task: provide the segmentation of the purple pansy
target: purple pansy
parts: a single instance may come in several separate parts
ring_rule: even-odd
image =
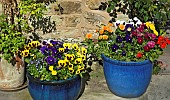
[[[112,51],[114,52],[120,47],[118,45],[114,44],[112,47]]]
[[[122,51],[122,56],[126,56],[126,52],[124,51]]]
[[[48,48],[46,46],[42,46],[40,49],[40,50],[42,53],[43,54],[48,54]]]
[[[134,29],[134,28],[133,24],[128,23],[127,25],[126,23],[125,30],[128,31],[133,31]]]
[[[122,43],[123,40],[121,36],[117,36],[116,41],[116,42],[121,43]]]
[[[55,64],[56,60],[56,59],[51,56],[49,56],[46,58],[46,62],[50,65],[51,65]]]

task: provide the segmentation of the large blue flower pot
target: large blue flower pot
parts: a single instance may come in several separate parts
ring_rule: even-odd
[[[143,94],[144,94],[148,87],[151,80],[152,73],[152,69],[153,65],[151,61],[150,63],[150,60],[146,60],[142,62],[126,62],[114,60],[111,59],[102,54],[103,64],[104,73],[108,88],[109,88],[112,93],[118,96],[128,98],[133,98],[141,96]]]
[[[31,77],[31,75],[27,74],[28,80],[29,80],[28,85],[28,89],[30,94],[33,99],[34,100],[77,100],[78,97],[81,91],[81,79],[78,75],[74,77],[67,80],[61,81],[44,82],[37,80]]]

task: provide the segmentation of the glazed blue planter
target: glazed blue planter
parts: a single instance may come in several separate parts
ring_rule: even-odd
[[[142,62],[127,62],[114,60],[107,57],[103,54],[102,53],[103,65],[104,73],[108,88],[109,88],[112,93],[118,96],[126,98],[133,98],[138,97],[144,94],[148,87],[150,83],[152,74],[152,69],[153,65],[151,61],[150,63],[150,60],[146,60]]]
[[[81,79],[78,75],[73,77],[74,78],[66,79],[68,80],[59,81],[43,82],[35,79],[30,76],[32,75],[27,74],[28,80],[29,80],[28,85],[28,89],[30,94],[33,99],[34,100],[77,100],[78,97],[80,93],[81,89]]]

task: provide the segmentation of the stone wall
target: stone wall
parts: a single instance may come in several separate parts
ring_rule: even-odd
[[[49,8],[48,6],[48,12],[45,14],[52,16],[52,20],[56,21],[57,29],[57,31],[50,34],[51,35],[47,34],[43,36],[47,37],[52,37],[59,38],[57,37],[68,38],[76,38],[83,39],[86,33],[88,33],[95,30],[97,28],[96,25],[101,22],[106,24],[111,19],[106,11],[99,11],[98,8],[101,2],[107,0],[58,0],[58,2],[64,10],[63,9],[63,14],[60,14],[59,11],[56,11],[57,4],[56,3],[50,4]]]

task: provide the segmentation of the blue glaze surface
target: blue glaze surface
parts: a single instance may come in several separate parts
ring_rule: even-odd
[[[34,100],[76,100],[78,98],[81,88],[81,79],[78,75],[70,79],[63,81],[58,81],[44,82],[36,80],[29,75],[27,73],[28,81],[29,79],[28,88],[30,94],[33,99]]]
[[[148,87],[149,86],[152,74],[152,69],[153,65],[151,61],[150,63],[150,60],[146,60],[142,62],[126,62],[114,60],[107,57],[103,54],[102,53],[103,65],[104,73],[105,77],[108,87],[112,93],[118,96],[128,98],[133,98],[141,96],[143,94],[144,94]]]

